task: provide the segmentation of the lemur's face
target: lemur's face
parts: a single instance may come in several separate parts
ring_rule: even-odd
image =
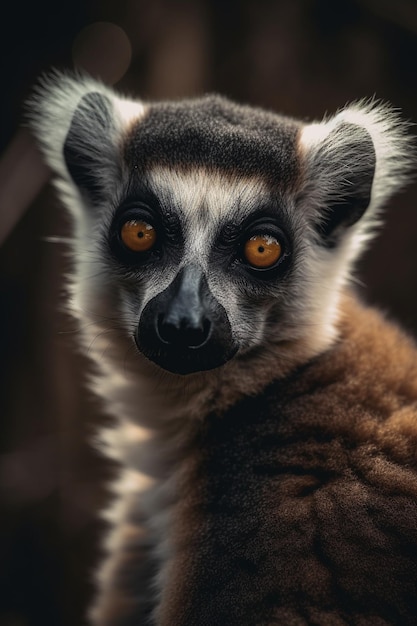
[[[117,271],[121,296],[138,349],[156,364],[172,372],[186,374],[221,366],[237,353],[241,355],[264,341],[269,313],[285,298],[291,280],[293,235],[281,194],[273,192],[258,178],[239,178],[201,168],[190,170],[156,166],[140,176],[131,186],[129,195],[115,211],[107,236],[111,264]]]
[[[384,137],[378,111],[350,108],[326,123],[307,125],[290,119],[235,104],[215,96],[193,101],[148,105],[120,99],[100,85],[63,78],[44,105],[40,134],[50,163],[61,176],[62,195],[76,218],[77,291],[83,308],[94,319],[111,319],[139,352],[163,369],[181,375],[218,368],[233,358],[244,359],[252,353],[274,351],[286,359],[301,341],[309,346],[308,355],[325,348],[334,331],[338,295],[367,231],[368,221],[362,217],[373,199],[376,207],[380,187],[373,185],[376,143]],[[380,180],[388,159],[403,156],[382,154],[379,162]],[[47,136],[53,124],[55,136]]]
[[[296,123],[273,127],[259,136],[246,137],[247,130],[236,125],[236,111],[215,99],[201,102],[199,107],[188,105],[157,105],[131,126],[122,145],[122,165],[116,185],[117,197],[110,210],[100,188],[94,188],[90,196],[101,209],[92,212],[102,238],[100,249],[108,274],[115,281],[126,330],[132,336],[139,351],[163,369],[180,374],[187,374],[220,367],[237,354],[241,356],[265,342],[270,314],[277,321],[284,316],[294,264],[293,247],[296,243],[295,223],[287,216],[294,210],[291,192],[299,173],[294,139],[298,130]],[[268,153],[268,164],[261,173],[256,166],[263,154]],[[80,162],[67,148],[66,155],[70,168]],[[78,182],[82,185],[85,178],[77,170]]]

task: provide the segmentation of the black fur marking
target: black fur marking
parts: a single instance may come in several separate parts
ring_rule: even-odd
[[[220,225],[216,241],[211,253],[211,259],[227,270],[235,273],[235,278],[240,277],[257,283],[268,282],[275,282],[283,279],[291,267],[292,243],[293,236],[291,232],[291,225],[280,203],[272,198],[270,205],[262,206],[252,212],[248,219],[242,222],[227,222]],[[269,235],[276,238],[282,246],[282,254],[276,264],[268,268],[253,268],[246,260],[244,256],[244,245],[248,239],[256,234]]]
[[[94,92],[84,96],[75,110],[63,149],[65,161],[73,181],[93,202],[98,203],[105,197],[105,191],[103,183],[103,170],[109,167],[109,159],[113,157],[110,168],[114,169],[116,164],[115,151],[111,141],[111,135],[114,131],[114,123],[112,117],[112,108],[110,100],[101,94]]]
[[[175,166],[203,166],[248,175],[263,175],[273,184],[293,185],[297,181],[299,168],[296,145],[296,139],[301,123],[253,108],[237,105],[220,96],[207,96],[200,99],[182,102],[151,105],[147,114],[132,131],[125,149],[125,157],[130,167],[145,168],[152,165]]]
[[[148,188],[136,186],[134,193],[131,188],[126,198],[116,212],[106,240],[108,246],[116,262],[124,264],[128,268],[142,267],[147,264],[153,264],[156,260],[159,264],[165,259],[173,263],[178,264],[183,253],[184,243],[184,238],[179,217],[176,213],[162,208],[156,196]],[[149,223],[156,229],[156,242],[150,251],[140,253],[129,250],[123,243],[120,235],[123,224],[131,219],[135,219]]]

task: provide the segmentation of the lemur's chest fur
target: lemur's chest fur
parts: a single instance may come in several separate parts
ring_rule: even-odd
[[[138,446],[128,463],[142,469],[149,479],[132,491],[137,499],[127,526],[133,541],[126,555],[133,580],[128,580],[125,561],[123,591],[127,596],[141,585],[147,585],[148,612],[152,611],[159,625],[266,624],[415,624],[417,576],[417,365],[415,347],[376,314],[347,299],[345,303],[340,343],[284,379],[269,383],[261,395],[244,397],[230,408],[212,413],[202,400],[200,419],[177,431],[172,424]],[[144,533],[149,542],[145,556],[136,539]],[[139,560],[145,570],[142,579],[135,560]],[[130,442],[134,446],[135,426],[131,427]],[[151,455],[154,465],[144,469]],[[127,493],[124,482],[121,497]]]
[[[185,460],[178,492],[178,502],[171,516],[172,555],[159,613],[161,624],[370,624],[415,624],[417,571],[417,353],[397,331],[388,327],[377,315],[350,307],[343,343],[282,382],[272,383],[261,397],[246,398],[224,414],[206,417]]]

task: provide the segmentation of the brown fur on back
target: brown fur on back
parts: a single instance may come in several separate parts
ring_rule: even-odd
[[[340,340],[335,347],[286,379],[273,383],[258,397],[247,397],[223,415],[210,415],[205,421],[184,463],[174,518],[174,555],[171,561],[157,621],[162,626],[234,624],[241,626],[317,624],[321,626],[417,624],[417,353],[411,342],[378,314],[346,298],[343,309]]]

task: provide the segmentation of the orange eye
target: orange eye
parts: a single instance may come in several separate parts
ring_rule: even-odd
[[[262,269],[271,267],[278,261],[282,254],[282,246],[275,237],[268,235],[256,235],[247,240],[244,247],[244,255],[249,264],[256,268]]]
[[[154,246],[156,239],[156,232],[153,226],[143,221],[137,220],[129,220],[123,224],[121,231],[121,238],[125,246],[130,250],[136,252],[144,252],[149,250]]]

